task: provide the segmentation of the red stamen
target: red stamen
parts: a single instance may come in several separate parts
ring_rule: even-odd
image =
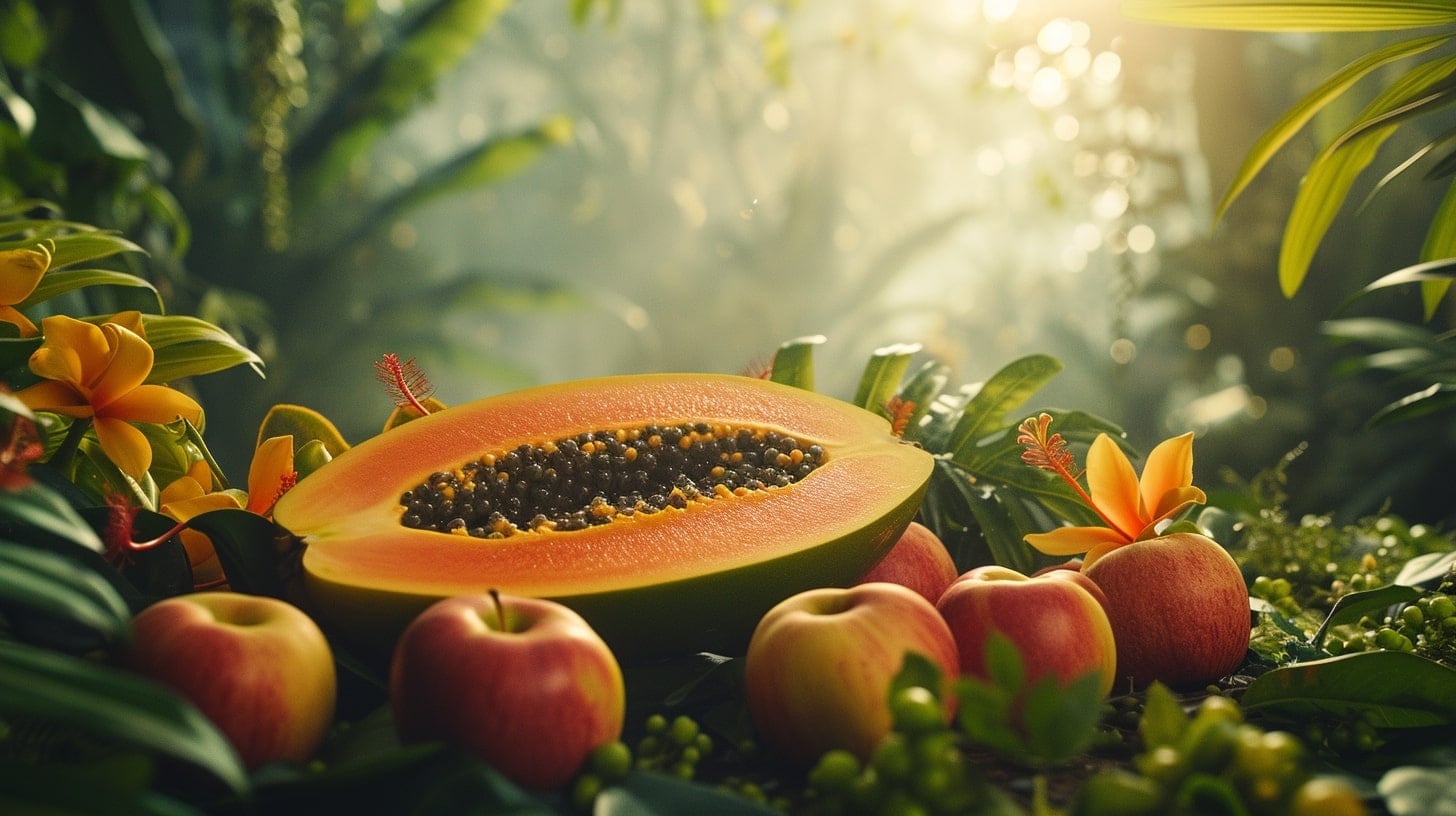
[[[125,495],[113,493],[107,496],[108,517],[103,536],[107,551],[105,558],[118,569],[123,569],[131,564],[134,553],[153,548],[177,535],[188,526],[186,522],[179,522],[160,536],[141,542],[133,541],[132,536],[137,508],[133,507]]]
[[[433,392],[433,387],[413,357],[402,363],[395,353],[385,353],[381,360],[374,363],[376,371],[376,379],[382,383],[398,407],[411,407],[423,416],[430,413],[423,403]]]
[[[1021,457],[1023,462],[1032,466],[1053,472],[1072,488],[1084,504],[1096,513],[1106,526],[1131,539],[1133,536],[1124,531],[1098,507],[1080,483],[1081,471],[1074,473],[1075,460],[1066,440],[1060,433],[1047,434],[1053,418],[1046,412],[1022,421],[1018,429],[1017,443],[1025,447]]]

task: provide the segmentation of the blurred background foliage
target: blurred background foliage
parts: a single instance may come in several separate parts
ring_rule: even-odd
[[[151,254],[133,263],[157,285],[171,308],[224,326],[266,359],[266,379],[241,369],[198,380],[211,449],[229,472],[247,463],[259,421],[272,403],[299,402],[327,413],[352,441],[376,432],[391,403],[373,380],[371,362],[387,351],[418,359],[446,403],[562,378],[658,370],[759,370],[783,339],[819,333],[818,389],[846,397],[872,349],[912,341],[970,383],[1029,353],[1051,354],[1065,364],[1044,399],[1115,420],[1142,451],[1169,434],[1196,429],[1198,482],[1217,491],[1300,454],[1286,465],[1290,509],[1352,519],[1385,508],[1419,521],[1452,520],[1454,425],[1439,412],[1371,425],[1381,408],[1410,389],[1409,373],[1361,363],[1378,338],[1330,337],[1330,318],[1379,317],[1427,334],[1398,341],[1397,349],[1446,342],[1450,304],[1424,324],[1419,292],[1400,286],[1348,303],[1375,276],[1417,262],[1426,225],[1445,187],[1406,173],[1336,221],[1297,297],[1282,296],[1276,272],[1280,237],[1303,167],[1374,89],[1359,88],[1289,143],[1214,227],[1213,207],[1262,129],[1337,67],[1391,39],[1382,33],[1341,36],[1193,31],[1127,21],[1112,2],[1013,0],[803,2],[627,0],[519,3],[496,0],[113,0],[4,0],[0,17],[2,195],[56,201],[67,217],[123,231]],[[1423,120],[1391,140],[1410,151],[1450,126]]]

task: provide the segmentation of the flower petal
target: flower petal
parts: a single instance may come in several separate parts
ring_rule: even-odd
[[[29,362],[30,370],[43,378],[68,382],[79,387],[89,389],[91,379],[101,373],[111,355],[105,334],[97,326],[62,315],[56,315],[42,319],[41,326],[44,339],[42,346],[33,353]]]
[[[14,395],[28,407],[34,410],[51,412],[78,418],[91,416],[94,412],[86,397],[70,384],[61,381],[47,380],[18,391]]]
[[[1082,559],[1081,569],[1084,571],[1089,567],[1097,560],[1103,556],[1121,547],[1126,546],[1128,542],[1107,542],[1098,545],[1088,550]]]
[[[39,334],[39,329],[23,314],[11,306],[7,305],[0,305],[0,322],[8,322],[18,327],[20,337],[33,337]]]
[[[1206,502],[1206,495],[1201,489],[1191,486],[1172,489],[1166,492],[1159,498],[1150,523],[1155,525],[1159,522],[1173,517],[1181,513],[1190,506]]]
[[[31,294],[48,268],[51,257],[50,253],[43,247],[12,249],[0,251],[0,303],[11,305],[21,302]]]
[[[139,480],[144,477],[152,461],[152,450],[144,434],[123,420],[110,417],[97,416],[92,423],[103,452],[116,466],[133,479]]]
[[[248,511],[261,515],[265,514],[277,500],[282,490],[285,478],[294,472],[294,455],[292,434],[267,438],[258,446],[251,463],[248,480]]]
[[[1141,510],[1137,475],[1127,457],[1109,436],[1104,433],[1098,435],[1090,447],[1086,458],[1088,489],[1096,508],[1121,533],[1123,541],[1130,541],[1145,524]]]
[[[100,371],[91,384],[92,390],[91,402],[101,412],[112,402],[129,394],[145,382],[154,362],[154,351],[145,339],[125,327],[107,322],[101,328],[107,339],[111,352],[106,366]]]
[[[192,398],[170,387],[152,384],[141,385],[106,405],[100,414],[133,422],[169,423],[181,416],[196,424],[201,420],[202,408]]]
[[[1143,468],[1140,486],[1142,502],[1151,517],[1157,518],[1160,514],[1156,511],[1167,492],[1192,485],[1193,456],[1192,451],[1193,433],[1190,432],[1161,442],[1149,454]]]
[[[1025,535],[1024,541],[1046,555],[1065,556],[1082,554],[1102,545],[1111,544],[1127,544],[1131,539],[1123,536],[1117,531],[1103,526],[1069,527],[1058,528],[1046,533],[1036,533]]]

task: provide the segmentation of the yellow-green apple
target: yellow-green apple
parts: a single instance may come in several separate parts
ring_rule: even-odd
[[[888,704],[889,687],[908,653],[919,653],[938,665],[947,683],[955,677],[957,662],[954,637],[934,606],[910,588],[887,582],[873,582],[846,588],[822,588],[805,591],[783,600],[762,617],[751,637],[744,663],[745,691],[753,721],[766,740],[806,767],[830,749],[846,749],[866,760],[893,725]]]
[[[133,643],[125,660],[134,671],[176,689],[214,723],[236,749],[245,766],[254,768],[271,761],[305,762],[315,754],[332,721],[337,693],[335,667],[329,643],[313,620],[294,606],[276,598],[221,591],[208,591],[170,597],[141,610],[132,620]]]
[[[1104,697],[1112,688],[1117,657],[1113,628],[1105,609],[1102,591],[1083,573],[1062,569],[1031,577],[1006,567],[989,565],[972,569],[955,580],[936,604],[956,639],[961,673],[986,680],[991,678],[986,666],[986,643],[994,631],[1011,641],[1021,654],[1028,686],[1050,675],[1064,686],[1092,672],[1100,675],[1099,690]]]
[[[441,741],[478,755],[519,785],[540,790],[561,787],[576,775],[593,749],[621,737],[625,713],[625,689],[621,667],[609,647],[578,613],[554,601],[494,593],[446,598],[425,609],[407,626],[396,644],[390,675],[391,704],[397,732],[403,742]]]
[[[1224,548],[1207,537],[1192,533],[1176,533],[1119,546],[1084,566],[1083,573],[1103,590],[1118,650],[1117,677],[1140,687],[1157,680],[1174,687],[1191,687],[1217,680],[1238,668],[1247,654],[1251,625],[1248,590],[1238,566]]]
[[[940,595],[957,577],[959,572],[949,552],[939,537],[927,527],[913,521],[882,560],[859,580],[858,584],[882,581],[900,584],[913,590],[933,604],[939,599]]]

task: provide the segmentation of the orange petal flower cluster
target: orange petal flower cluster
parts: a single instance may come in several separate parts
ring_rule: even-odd
[[[14,248],[0,251],[0,322],[10,323],[18,327],[20,337],[33,337],[39,333],[37,327],[24,315],[14,307],[30,296],[49,267],[53,256],[54,244],[48,240],[28,248]]]
[[[1025,536],[1027,543],[1044,553],[1060,556],[1083,555],[1084,568],[1113,549],[1140,540],[1156,536],[1162,523],[1175,517],[1191,506],[1206,501],[1204,491],[1192,485],[1192,432],[1163,441],[1149,453],[1141,479],[1124,453],[1108,435],[1100,434],[1088,449],[1086,474],[1087,486],[1085,492],[1066,469],[1054,469],[1069,482],[1105,523],[1101,526],[1071,526]]]
[[[130,423],[167,423],[182,417],[198,424],[203,410],[192,398],[168,386],[145,383],[154,363],[154,351],[145,338],[139,311],[121,312],[99,325],[59,315],[42,319],[43,344],[29,358],[30,371],[46,380],[16,393],[17,397],[32,410],[56,413],[78,419],[90,419],[103,452],[125,473],[140,480],[151,465],[152,451],[144,434]]]

